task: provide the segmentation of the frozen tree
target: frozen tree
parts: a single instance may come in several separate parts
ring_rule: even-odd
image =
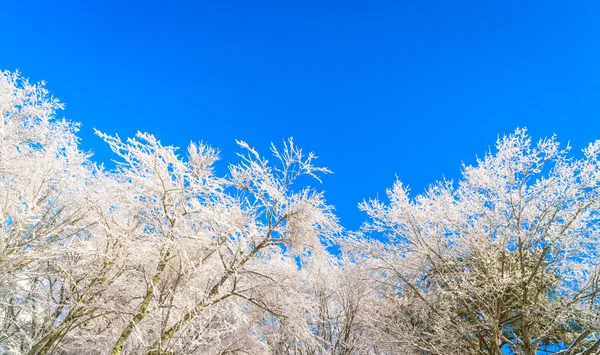
[[[77,125],[55,116],[62,105],[47,93],[43,84],[31,84],[16,73],[0,72],[0,328],[0,352],[11,354],[326,354],[521,354],[590,355],[600,352],[600,264],[598,228],[600,205],[600,141],[589,145],[580,158],[574,158],[552,138],[533,144],[523,129],[498,141],[496,153],[489,153],[474,166],[465,166],[461,180],[438,182],[416,198],[409,198],[408,189],[398,182],[388,191],[389,203],[371,199],[359,205],[370,217],[360,233],[344,232],[322,192],[309,185],[330,171],[315,164],[316,156],[304,153],[291,139],[271,148],[271,162],[242,140],[238,142],[242,153],[225,175],[218,175],[213,167],[220,154],[207,144],[190,144],[185,154],[144,132],[126,140],[97,131],[116,155],[116,169],[106,170],[78,148]],[[342,252],[330,254],[326,247],[338,243]]]
[[[590,144],[578,160],[567,155],[569,148],[562,149],[553,137],[534,144],[523,129],[498,141],[495,153],[488,154],[474,166],[464,166],[462,179],[456,184],[446,181],[434,184],[423,194],[409,199],[408,189],[398,182],[388,192],[389,203],[371,199],[360,206],[371,218],[364,230],[383,233],[384,242],[365,240],[359,248],[377,263],[382,292],[387,295],[389,308],[377,314],[377,326],[383,336],[407,353],[424,354],[532,354],[541,353],[572,354],[596,354],[600,348],[600,318],[598,309],[600,290],[598,225],[600,201],[600,141]]]
[[[56,118],[54,112],[62,106],[44,90],[44,84],[32,84],[20,78],[17,73],[0,72],[0,197],[2,201],[0,205],[0,345],[0,351],[22,353],[52,326],[61,313],[55,302],[45,302],[56,297],[55,289],[60,288],[60,280],[55,277],[57,271],[53,262],[78,238],[85,238],[87,227],[95,223],[89,216],[91,197],[87,186],[92,179],[93,167],[88,163],[86,154],[77,149],[76,125]]]
[[[92,236],[74,252],[79,256],[62,268],[81,295],[62,324],[54,329],[49,339],[60,337],[60,345],[44,339],[32,348],[39,354],[54,347],[73,353],[82,348],[103,349],[110,343],[113,355],[126,352],[161,353],[220,353],[237,350],[259,354],[268,351],[268,340],[256,330],[265,318],[276,324],[286,323],[307,334],[306,323],[295,309],[302,308],[301,299],[293,296],[302,281],[294,256],[305,262],[326,257],[323,243],[339,230],[335,218],[320,194],[307,187],[294,192],[293,185],[299,176],[325,171],[312,165],[313,155],[304,156],[291,140],[281,152],[273,148],[273,152],[281,162],[281,168],[274,168],[244,143],[239,144],[249,151],[241,165],[231,166],[231,179],[215,177],[211,167],[217,156],[216,150],[204,145],[190,145],[186,161],[177,157],[175,148],[162,146],[152,135],[142,134],[123,143],[119,138],[100,134],[121,158],[116,173],[96,174],[102,182],[96,191],[105,198],[95,204],[97,223],[91,232]],[[69,329],[68,335],[61,333],[61,329]],[[238,192],[226,193],[227,188]]]
[[[271,148],[276,164],[271,164],[243,141],[238,143],[246,153],[240,155],[241,163],[230,166],[230,174],[221,178],[215,175],[212,166],[219,156],[216,150],[204,144],[191,144],[185,157],[178,156],[176,148],[162,145],[154,136],[145,133],[123,142],[119,137],[99,133],[119,158],[115,171],[106,171],[90,163],[87,156],[77,148],[76,125],[55,117],[56,110],[62,107],[41,85],[30,84],[15,74],[3,72],[0,84],[0,108],[3,118],[1,130],[2,216],[0,267],[0,342],[3,352],[40,354],[55,353],[80,353],[83,348],[93,353],[215,353],[240,352],[260,354],[279,351],[272,345],[281,336],[266,330],[268,326],[288,330],[305,341],[315,343],[306,314],[312,303],[305,293],[309,265],[328,262],[330,257],[324,248],[340,230],[336,218],[320,192],[296,180],[306,176],[316,178],[327,170],[314,165],[314,154],[304,154],[290,139],[281,149]]]

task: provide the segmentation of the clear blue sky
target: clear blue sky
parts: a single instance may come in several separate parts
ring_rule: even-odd
[[[324,180],[328,201],[336,206],[346,228],[356,228],[363,219],[355,204],[364,198],[382,194],[397,176],[417,192],[436,179],[459,176],[461,161],[471,163],[494,143],[497,136],[525,125],[536,138],[555,133],[578,149],[600,136],[600,3],[593,1],[336,1],[239,1],[18,1],[4,1],[0,8],[0,69],[19,70],[33,80],[47,80],[49,89],[68,106],[63,115],[82,124],[83,148],[94,151],[99,162],[111,159],[105,147],[93,134],[93,128],[127,137],[139,130],[156,134],[164,143],[185,147],[189,141],[205,141],[221,149],[224,161],[234,161],[235,139],[243,139],[266,152],[269,143],[293,136],[301,146],[320,155],[322,164],[336,172]]]

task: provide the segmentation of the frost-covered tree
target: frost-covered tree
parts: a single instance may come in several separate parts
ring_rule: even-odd
[[[307,187],[296,191],[292,187],[298,177],[327,171],[312,165],[313,155],[305,156],[290,140],[281,151],[272,148],[281,165],[273,167],[244,142],[239,143],[249,153],[242,156],[242,164],[230,166],[230,178],[216,178],[210,165],[217,159],[216,151],[204,145],[190,145],[186,161],[179,158],[172,147],[164,147],[151,135],[139,134],[138,138],[123,142],[116,137],[102,135],[123,161],[111,178],[118,180],[113,183],[112,193],[117,195],[105,207],[105,215],[117,215],[107,219],[104,234],[117,234],[115,240],[127,251],[127,268],[116,294],[108,296],[104,303],[117,310],[117,319],[111,317],[110,333],[109,338],[117,338],[111,353],[118,354],[124,350],[162,353],[166,351],[185,352],[220,353],[238,348],[259,353],[265,352],[266,342],[262,335],[252,330],[255,323],[265,316],[275,322],[306,323],[293,313],[297,303],[291,295],[301,281],[294,256],[313,259],[323,258],[325,253],[322,242],[332,237],[338,229],[336,220],[320,194]]]
[[[384,233],[387,240],[380,242],[365,239],[359,248],[377,263],[382,293],[386,295],[389,307],[377,315],[377,326],[383,338],[396,343],[405,353],[426,354],[520,354],[531,355],[539,353],[574,354],[596,354],[600,349],[600,315],[599,311],[600,281],[599,235],[600,207],[600,141],[590,144],[579,159],[567,156],[569,148],[562,149],[553,137],[534,144],[523,129],[498,141],[495,153],[489,153],[474,166],[464,166],[462,178],[456,184],[448,181],[435,183],[423,194],[410,198],[406,187],[399,181],[388,192],[389,203],[371,200],[360,205],[371,218],[364,230]]]
[[[190,144],[185,154],[144,132],[126,140],[97,132],[116,155],[116,169],[106,170],[78,148],[77,125],[55,116],[62,105],[39,84],[32,84],[15,73],[0,71],[0,353],[17,354],[363,354],[523,354],[590,355],[600,352],[600,322],[598,303],[600,280],[598,226],[600,207],[600,142],[591,144],[580,158],[573,158],[552,138],[533,144],[523,129],[499,140],[496,153],[486,155],[475,167],[465,167],[461,181],[436,183],[423,194],[411,199],[400,181],[388,192],[389,203],[372,200],[360,204],[370,217],[360,234],[344,233],[322,192],[308,185],[329,171],[316,165],[314,154],[305,154],[291,139],[271,149],[272,163],[244,142],[238,142],[242,153],[224,176],[213,170],[219,151],[205,144]],[[325,247],[340,243],[341,253],[330,254]]]
[[[303,176],[316,177],[329,171],[314,165],[314,154],[304,154],[291,140],[272,152],[277,164],[271,164],[244,142],[238,142],[244,151],[239,164],[231,165],[228,176],[216,177],[211,166],[218,158],[217,150],[203,144],[191,144],[185,157],[178,156],[176,148],[164,146],[152,135],[141,134],[124,142],[118,137],[99,133],[119,158],[117,169],[109,172],[97,167],[77,148],[76,125],[54,117],[61,105],[42,88],[5,71],[0,80],[0,111],[2,115],[0,163],[2,198],[0,273],[0,342],[2,352],[39,354],[92,352],[97,353],[215,353],[239,352],[260,354],[279,351],[274,346],[284,329],[305,343],[317,344],[306,315],[313,302],[305,294],[308,264],[329,263],[325,246],[340,229],[331,208],[324,201],[323,194],[296,181]]]
[[[62,287],[54,261],[60,258],[77,238],[87,238],[86,228],[96,222],[90,217],[91,199],[89,186],[92,182],[93,168],[88,162],[86,155],[77,148],[76,125],[55,117],[55,111],[62,106],[44,90],[43,84],[32,84],[22,79],[16,73],[0,72],[0,197],[2,201],[0,205],[0,352],[24,352],[60,318],[62,311],[55,300],[61,296],[55,292]]]

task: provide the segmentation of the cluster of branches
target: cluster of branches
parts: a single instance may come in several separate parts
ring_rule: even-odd
[[[600,205],[600,143],[590,144],[580,159],[574,159],[552,138],[533,144],[523,129],[499,140],[496,152],[465,168],[459,183],[445,181],[434,184],[424,193],[412,199],[399,181],[388,192],[389,201],[369,200],[359,205],[370,217],[359,232],[344,232],[322,192],[305,184],[303,177],[317,179],[329,170],[314,165],[315,155],[303,153],[290,138],[281,148],[272,147],[273,164],[244,142],[238,142],[244,153],[223,177],[212,170],[219,153],[206,144],[191,144],[185,156],[178,155],[176,148],[162,145],[153,135],[141,133],[127,140],[97,132],[119,159],[116,168],[109,171],[91,161],[90,156],[78,148],[77,125],[55,117],[61,106],[40,84],[31,84],[16,73],[0,72],[0,352],[12,354],[368,354],[535,354],[586,355],[600,353],[600,262],[598,232]],[[326,247],[337,244],[342,252],[330,254]]]

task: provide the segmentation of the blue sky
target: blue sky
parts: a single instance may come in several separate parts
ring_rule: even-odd
[[[127,137],[139,130],[156,134],[164,143],[184,147],[191,141],[204,141],[221,149],[224,162],[235,161],[235,139],[242,139],[266,153],[269,142],[293,136],[298,144],[319,154],[321,163],[336,172],[323,181],[329,203],[335,204],[345,227],[356,228],[364,218],[355,205],[364,198],[381,195],[397,176],[417,192],[441,177],[458,178],[461,162],[472,163],[494,143],[498,135],[526,126],[537,139],[557,132],[560,141],[570,141],[575,150],[600,137],[600,4],[592,1],[388,1],[275,1],[271,2],[251,1],[17,1],[5,1],[0,10],[0,69],[18,70],[33,80],[47,80],[49,89],[66,104],[65,117],[83,123],[81,134],[83,148],[94,151],[98,161],[107,161],[111,157],[103,143],[93,135],[93,128]]]

